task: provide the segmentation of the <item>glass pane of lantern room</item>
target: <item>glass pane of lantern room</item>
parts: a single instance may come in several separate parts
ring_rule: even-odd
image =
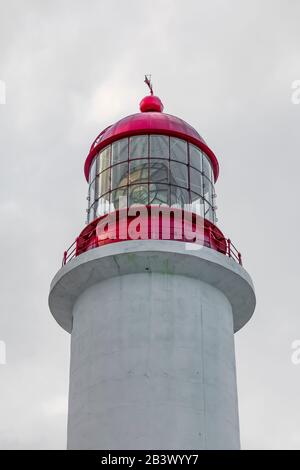
[[[129,182],[131,183],[148,182],[148,176],[149,164],[148,159],[144,159],[142,160],[136,160],[129,162]]]
[[[99,197],[106,193],[110,190],[110,169],[108,169],[104,171],[99,175],[99,181],[98,192],[97,197]]]
[[[127,196],[128,188],[127,186],[118,189],[111,192],[110,209],[112,211],[120,209],[125,209],[127,206]]]
[[[169,179],[169,161],[165,161],[160,159],[151,159],[150,162],[149,180],[152,182],[161,183],[168,183]]]
[[[112,182],[111,189],[115,189],[119,187],[124,186],[128,184],[128,162],[126,162],[114,166],[111,168],[112,174],[111,178]]]
[[[103,197],[98,200],[95,206],[95,218],[99,217],[110,212],[109,195],[110,197],[109,193]]]
[[[100,196],[101,195],[100,192],[100,175],[98,175],[97,177],[96,175],[95,182],[95,200],[97,200]]]
[[[109,146],[99,153],[99,171],[101,172],[108,168],[110,165],[110,146]]]
[[[168,159],[169,157],[169,137],[161,135],[151,135],[150,138],[150,156],[155,158],[164,158]]]
[[[95,202],[90,208],[88,215],[88,223],[91,223],[95,218]]]
[[[149,201],[148,192],[148,184],[133,184],[135,185],[130,185],[128,188],[128,203],[129,207],[135,204],[148,205]]]
[[[212,217],[213,217],[212,221],[215,225],[217,222],[217,220],[216,211],[213,207],[213,212]]]
[[[194,167],[195,168],[199,171],[202,171],[202,153],[198,148],[191,144],[189,144],[189,160],[190,166]]]
[[[188,172],[187,165],[171,161],[170,164],[170,183],[176,185],[188,188]]]
[[[182,163],[186,163],[188,162],[187,143],[186,141],[177,138],[171,137],[170,140],[170,159],[178,161]]]
[[[149,183],[149,204],[156,205],[166,204],[169,205],[169,186],[167,185],[153,183]]]
[[[204,215],[204,202],[203,198],[198,195],[199,194],[191,193],[191,211],[201,216],[202,218]]]
[[[148,135],[143,135],[139,136],[135,136],[130,138],[129,145],[129,157],[130,159],[139,158],[147,158],[148,156]]]
[[[203,193],[204,197],[210,205],[213,205],[213,186],[211,182],[210,182],[204,175],[202,179],[203,181]]]
[[[88,224],[92,222],[93,218],[93,211],[92,207],[88,210],[87,217],[87,222]]]
[[[111,165],[112,165],[128,160],[128,140],[127,138],[116,141],[112,145],[112,152]]]
[[[91,207],[95,200],[95,180],[90,184],[89,189],[89,206]]]
[[[205,200],[204,203],[204,217],[212,222],[213,222],[214,218],[213,217],[213,210],[211,205]]]
[[[212,178],[212,170],[210,162],[207,157],[203,154],[202,166],[203,170],[202,170],[204,175],[211,181],[213,181]]]
[[[99,160],[98,159],[98,154],[94,159],[91,166],[89,176],[89,183],[91,183],[94,179],[97,173],[97,165]]]
[[[171,186],[170,191],[170,202],[172,207],[183,208],[188,205],[189,206],[190,205],[190,201],[189,192],[185,189],[174,186]]]
[[[203,188],[202,173],[191,167],[190,168],[190,183],[191,191],[203,196]]]

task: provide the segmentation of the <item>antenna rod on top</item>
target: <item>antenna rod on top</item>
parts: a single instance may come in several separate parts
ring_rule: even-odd
[[[144,81],[149,88],[151,95],[153,95],[153,88],[151,80],[151,75],[145,75],[145,79]]]

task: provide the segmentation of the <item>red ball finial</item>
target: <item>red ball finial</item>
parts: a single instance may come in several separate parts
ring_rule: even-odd
[[[164,108],[164,107],[159,97],[153,95],[153,88],[151,80],[151,75],[145,75],[145,79],[144,81],[148,87],[150,91],[150,95],[145,97],[140,103],[140,111],[143,112],[162,112]]]
[[[140,111],[143,112],[162,112],[164,108],[164,107],[159,97],[153,95],[149,95],[145,97],[144,97],[140,103]]]

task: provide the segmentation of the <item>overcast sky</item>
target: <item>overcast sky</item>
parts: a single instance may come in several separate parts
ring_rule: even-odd
[[[140,99],[147,93],[143,80],[144,73],[152,73],[155,93],[162,99],[166,112],[180,116],[196,128],[216,154],[220,164],[220,176],[217,185],[219,226],[242,251],[245,266],[255,282],[258,303],[254,317],[236,336],[236,351],[242,448],[277,449],[300,449],[300,367],[291,363],[291,343],[300,337],[299,258],[299,175],[300,165],[299,144],[300,106],[291,102],[293,80],[300,80],[300,0],[163,0],[157,1],[85,0],[0,0],[0,79],[6,83],[6,104],[0,104],[0,122],[1,182],[0,186],[1,248],[0,340],[7,342],[7,365],[0,365],[0,449],[66,448],[67,405],[70,337],[54,322],[47,305],[50,281],[60,266],[62,254],[84,227],[87,186],[83,173],[84,160],[92,142],[100,130],[125,115],[137,112]]]

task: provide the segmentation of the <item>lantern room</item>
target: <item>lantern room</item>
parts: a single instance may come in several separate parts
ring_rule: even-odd
[[[163,106],[159,98],[149,94],[140,103],[141,112],[122,119],[115,124],[102,131],[93,144],[85,164],[85,173],[89,184],[87,216],[88,223],[110,212],[136,204],[149,205],[167,205],[171,207],[189,210],[216,224],[216,212],[214,184],[218,176],[218,161],[196,130],[184,121],[174,116],[162,113]]]
[[[84,252],[107,243],[113,243],[122,239],[118,233],[104,242],[97,232],[97,225],[109,214],[118,219],[135,206],[145,206],[149,212],[144,223],[150,224],[151,208],[159,206],[170,209],[170,227],[171,239],[175,239],[174,211],[181,211],[182,225],[185,214],[191,214],[193,218],[189,227],[199,231],[195,225],[200,218],[203,235],[196,240],[202,244],[236,259],[241,264],[241,255],[232,244],[230,239],[226,239],[217,225],[215,184],[220,173],[217,158],[197,131],[185,121],[175,116],[163,112],[164,107],[160,99],[153,94],[152,85],[145,80],[150,90],[150,95],[144,97],[140,103],[140,112],[123,118],[101,131],[93,143],[86,159],[84,170],[89,185],[88,190],[87,224],[70,248],[64,252],[63,263]],[[162,228],[158,238],[165,239]],[[152,238],[150,226],[147,237]],[[188,241],[183,233],[181,240]],[[132,239],[128,232],[126,239]]]

